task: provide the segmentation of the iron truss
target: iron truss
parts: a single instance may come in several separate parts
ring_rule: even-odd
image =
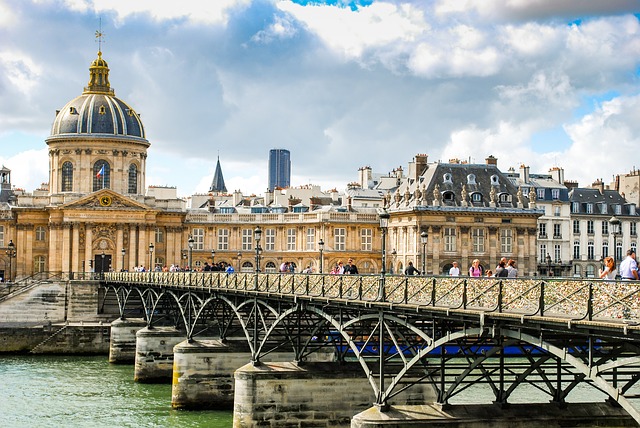
[[[105,301],[116,298],[122,319],[132,315],[142,316],[149,325],[171,325],[183,331],[187,340],[212,336],[243,343],[256,365],[273,351],[292,351],[296,363],[303,364],[311,353],[330,349],[339,363],[358,362],[372,387],[376,405],[385,411],[391,399],[416,384],[430,384],[439,402],[444,405],[463,391],[480,384],[489,386],[494,402],[505,405],[520,386],[529,384],[561,406],[578,385],[588,385],[608,395],[610,401],[622,407],[640,424],[640,412],[634,407],[640,376],[640,283],[604,281],[471,278],[239,273],[105,273],[102,283]]]

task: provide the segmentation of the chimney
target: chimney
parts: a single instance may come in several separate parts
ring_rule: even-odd
[[[528,184],[530,182],[529,175],[530,167],[523,164],[520,166],[519,173],[519,177],[523,182]]]
[[[486,165],[492,165],[497,167],[497,162],[498,160],[493,155],[489,155],[485,160],[486,161]]]
[[[367,166],[359,168],[359,181],[361,188],[366,189],[368,188],[368,184],[372,179],[372,170],[370,166]]]
[[[601,180],[603,179],[597,179],[596,181],[592,183],[592,188],[597,189],[598,189],[601,194],[604,194],[604,182]]]
[[[557,167],[552,167],[549,171],[551,175],[553,180],[561,184],[564,184],[564,172],[563,168]]]

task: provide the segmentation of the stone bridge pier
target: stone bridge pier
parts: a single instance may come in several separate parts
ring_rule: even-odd
[[[145,327],[136,332],[136,347],[134,381],[142,383],[170,383],[173,376],[174,346],[183,341],[185,337],[185,333],[172,327]]]
[[[147,322],[142,319],[116,319],[111,324],[109,352],[109,362],[115,364],[131,364],[135,363],[136,351],[136,335],[138,331],[147,326]]]

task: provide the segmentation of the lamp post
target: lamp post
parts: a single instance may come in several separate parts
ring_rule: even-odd
[[[125,248],[122,248],[121,250],[122,260],[122,264],[121,271],[124,272],[125,270],[125,258],[126,252]]]
[[[619,258],[617,250],[617,236],[620,232],[620,228],[621,222],[616,216],[612,216],[609,220],[609,223],[612,231],[613,237],[613,248],[614,266],[617,270],[618,262]]]
[[[155,248],[153,243],[150,243],[149,246],[149,271],[153,271],[154,270],[153,255],[154,248]]]
[[[547,271],[547,275],[548,277],[551,276],[551,262],[552,260],[550,255],[548,254],[546,255]]]
[[[379,213],[380,228],[382,232],[381,251],[381,258],[382,264],[380,281],[379,288],[379,293],[378,297],[380,301],[386,301],[385,290],[384,291],[385,286],[386,262],[386,236],[388,228],[388,224],[390,216],[388,212],[383,208],[380,214]]]
[[[420,239],[422,244],[422,276],[426,275],[426,246],[428,239],[428,233],[424,230],[423,230],[420,235]]]
[[[241,252],[238,252],[237,255],[238,264],[238,268],[237,271],[240,272],[241,272],[241,262],[242,256]]]
[[[215,249],[213,249],[212,248],[211,253],[212,264],[211,267],[213,271],[213,267],[215,264]]]
[[[189,271],[191,271],[193,270],[192,261],[192,257],[194,245],[194,241],[195,242],[192,236],[193,235],[189,235],[188,242],[188,251],[189,261],[188,259],[189,267]]]
[[[182,252],[182,262],[183,268],[186,268],[187,255],[187,251],[185,250],[181,250]]]
[[[256,267],[255,269],[256,273],[260,273],[260,250],[261,252],[260,244],[262,232],[262,229],[258,226],[257,226],[254,231],[255,249],[256,254],[255,255],[255,259]],[[257,276],[256,279],[257,281]]]
[[[325,244],[322,237],[318,243],[320,257],[319,262],[319,273],[323,273],[323,256],[324,246]]]
[[[12,258],[16,257],[17,254],[16,247],[12,240],[10,240],[6,253],[9,259],[9,269],[8,282],[12,282]]]
[[[101,275],[103,275],[104,271],[104,265],[105,255],[104,250],[101,254]]]

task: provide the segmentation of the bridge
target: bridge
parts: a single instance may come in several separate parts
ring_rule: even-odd
[[[338,363],[355,363],[370,387],[373,404],[381,412],[388,411],[391,401],[417,385],[427,385],[435,391],[434,401],[444,408],[457,396],[470,388],[481,387],[493,394],[493,403],[506,407],[515,391],[526,384],[545,394],[550,402],[562,408],[579,385],[588,385],[606,394],[608,402],[623,409],[640,425],[637,384],[640,377],[640,282],[587,280],[568,278],[480,278],[425,276],[290,274],[194,272],[149,272],[143,273],[109,272],[102,277],[103,302],[117,301],[121,319],[141,317],[149,328],[171,326],[181,331],[187,343],[197,342],[200,337],[240,340],[248,347],[251,365],[258,368],[270,354],[282,351],[292,352],[294,363],[302,365],[316,353],[330,351]]]

